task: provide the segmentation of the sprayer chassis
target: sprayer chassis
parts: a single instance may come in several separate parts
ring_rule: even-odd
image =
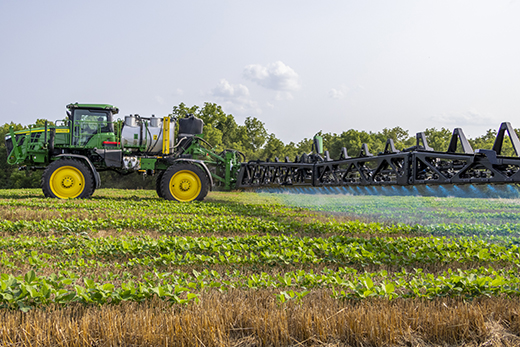
[[[215,184],[227,190],[233,189],[239,166],[239,152],[234,150],[226,150],[220,153],[215,152],[203,138],[203,120],[188,114],[185,118],[164,117],[159,118],[134,115],[126,116],[124,121],[114,121],[113,116],[119,112],[116,107],[106,104],[75,104],[68,104],[67,120],[57,121],[58,125],[45,121],[43,127],[35,127],[15,132],[12,126],[6,138],[7,160],[9,164],[17,164],[21,169],[36,170],[43,170],[42,181],[42,189],[46,197],[63,198],[89,198],[101,184],[100,171],[111,170],[124,174],[135,172],[156,176],[156,189],[159,196],[169,200],[185,201],[202,200]]]

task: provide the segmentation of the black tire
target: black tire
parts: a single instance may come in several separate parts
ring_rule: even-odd
[[[202,201],[207,195],[209,188],[209,179],[203,169],[194,164],[183,162],[182,162],[171,165],[163,174],[161,181],[161,194],[164,199],[183,202],[198,201]]]
[[[163,198],[161,187],[161,181],[165,171],[162,170],[158,172],[156,176],[156,190],[158,197]]]
[[[86,199],[91,197],[95,189],[95,184],[93,174],[89,168],[81,161],[74,159],[61,159],[51,163],[45,170],[42,176],[41,186],[45,197],[65,199],[70,199],[74,198],[81,199]]]

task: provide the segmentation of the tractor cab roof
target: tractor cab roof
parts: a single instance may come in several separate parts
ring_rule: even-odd
[[[108,104],[80,104],[76,102],[77,103],[72,103],[67,105],[66,107],[70,110],[77,109],[99,109],[108,110],[112,111],[112,114],[116,114],[120,111],[119,110],[118,108],[112,105]]]

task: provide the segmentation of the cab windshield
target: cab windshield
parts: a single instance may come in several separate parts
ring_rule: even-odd
[[[74,124],[81,124],[82,130],[92,133],[101,133],[114,132],[114,129],[112,119],[112,115],[110,111],[98,110],[79,109],[75,109],[73,114],[73,118]]]

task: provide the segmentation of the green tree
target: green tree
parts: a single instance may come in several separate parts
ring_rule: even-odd
[[[46,119],[37,119],[34,125],[34,127],[44,128],[45,122],[49,123],[46,125],[50,126],[54,126],[55,124],[55,123],[51,121],[47,121]],[[26,128],[28,127],[23,127]]]
[[[474,150],[479,149],[492,149],[497,135],[497,131],[493,129],[488,129],[485,135],[483,135],[474,139],[470,139],[468,140],[472,146]],[[510,139],[506,131],[503,144],[501,155],[508,156],[516,156],[515,152]],[[514,129],[515,133],[520,137],[520,129]]]
[[[285,161],[285,157],[288,157],[289,161],[294,161],[297,155],[299,155],[302,153],[294,142],[290,142],[290,143],[285,145],[285,147],[283,151],[283,155],[279,159],[283,161]]]
[[[247,117],[245,121],[245,133],[246,137],[245,142],[245,147],[254,153],[262,148],[262,146],[266,143],[268,136],[267,130],[265,128],[265,124],[256,118],[254,117]]]
[[[492,129],[488,129],[486,133],[486,134],[483,135],[475,138],[476,139],[470,139],[468,140],[473,148],[476,149],[492,149],[497,133],[497,131]]]
[[[4,139],[9,132],[10,125],[11,127],[12,125],[15,131],[23,129],[23,125],[12,123],[5,123],[0,129],[0,183],[0,187],[9,189],[14,188],[14,184],[11,178],[12,173],[17,169],[14,166],[7,164],[7,151]]]
[[[41,178],[44,170],[38,170],[32,171],[28,170],[24,170],[20,171],[16,170],[11,173],[10,180],[12,184],[13,188],[39,188],[41,185]]]
[[[450,141],[452,134],[448,129],[442,127],[439,131],[435,128],[429,128],[424,131],[429,146],[433,148],[436,151],[441,151],[439,152],[447,151]]]
[[[413,145],[413,138],[411,138],[408,131],[401,128],[399,126],[389,129],[385,128],[380,132],[375,134],[375,136],[379,142],[379,146],[382,146],[383,151],[386,144],[387,139],[393,139],[396,150],[401,150],[405,148],[409,147]]]
[[[246,118],[244,125],[238,125],[232,114],[227,114],[223,111],[222,107],[214,103],[205,103],[202,108],[197,106],[187,107],[183,102],[180,105],[173,108],[172,115],[180,118],[184,117],[188,114],[192,114],[204,121],[204,139],[214,146],[215,151],[219,152],[225,149],[235,149],[244,153],[247,159],[257,159],[261,151],[262,147],[266,142],[267,138],[267,131],[264,124],[256,118],[252,117]]]
[[[273,160],[277,157],[280,159],[285,157],[284,151],[286,146],[285,145],[280,139],[276,138],[275,134],[271,133],[268,138],[264,150],[263,155],[266,160],[275,161]]]
[[[324,148],[330,152],[331,158],[339,158],[341,152],[341,148],[345,147],[349,156],[353,157],[359,155],[363,143],[367,144],[371,152],[377,152],[381,146],[377,146],[377,140],[365,131],[358,131],[353,129],[349,129],[339,135],[335,134],[324,134]]]
[[[187,107],[183,102],[178,106],[174,106],[172,114],[178,118],[184,117],[188,114],[192,114],[197,117],[203,120],[204,124],[203,132],[204,134],[204,139],[212,145],[216,151],[221,151],[230,147],[231,144],[238,142],[237,139],[238,136],[237,131],[238,127],[232,115],[228,115],[223,111],[221,106],[213,103],[205,103],[203,107],[201,108],[197,106]]]
[[[299,155],[305,153],[309,154],[310,153],[312,152],[313,140],[314,139],[310,139],[304,138],[304,139],[297,143],[296,146],[297,154]]]

